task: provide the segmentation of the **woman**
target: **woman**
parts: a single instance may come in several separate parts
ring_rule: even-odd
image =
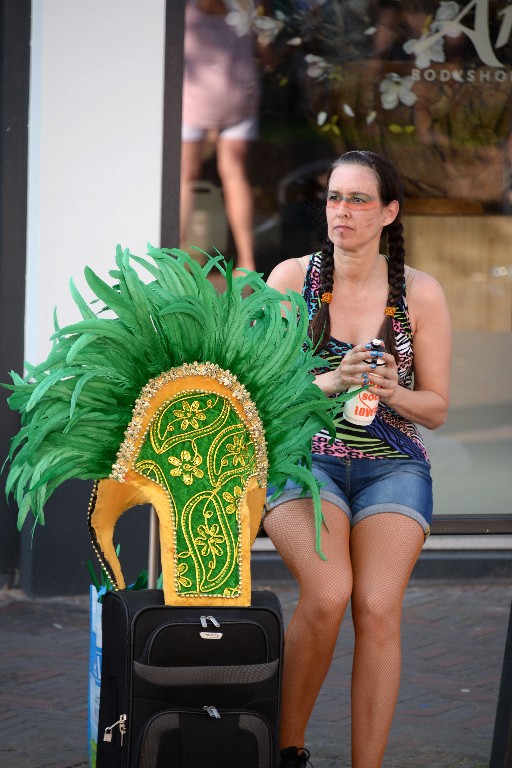
[[[188,0],[186,6],[184,52],[180,217],[181,241],[185,250],[190,244],[186,240],[193,204],[193,185],[201,176],[206,142],[213,136],[217,155],[217,169],[221,180],[226,212],[237,253],[236,262],[239,268],[254,269],[253,225],[253,199],[251,186],[247,174],[246,163],[250,142],[257,138],[260,89],[259,71],[256,59],[256,44],[251,28],[239,28],[228,22],[236,13],[227,14],[231,5],[225,0]],[[237,13],[242,17],[244,12],[242,7]]]
[[[281,729],[281,768],[293,768],[307,765],[310,752],[303,748],[306,726],[329,666],[346,606],[351,599],[355,639],[352,679],[352,768],[378,768],[382,763],[399,688],[401,653],[400,630],[402,600],[407,582],[429,530],[432,514],[432,496],[429,460],[416,424],[433,430],[445,421],[449,402],[450,320],[444,293],[435,278],[405,266],[401,218],[402,188],[398,174],[388,160],[371,152],[359,151],[344,153],[331,167],[327,185],[326,210],[328,240],[321,253],[282,262],[272,272],[267,282],[276,289],[303,292],[310,311],[312,339],[326,363],[316,376],[316,384],[329,395],[337,395],[356,383],[381,398],[375,419],[369,426],[354,426],[337,414],[335,441],[320,433],[313,440],[313,468],[323,486],[321,490],[324,523],[321,543],[325,561],[316,555],[313,503],[290,483],[276,500],[269,500],[265,529],[299,585],[300,597],[286,634]],[[376,336],[385,343],[369,364],[369,341]],[[381,234],[387,234],[388,256],[380,254]]]

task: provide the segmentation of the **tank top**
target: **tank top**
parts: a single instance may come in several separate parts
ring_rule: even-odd
[[[342,406],[334,419],[336,434],[333,443],[327,431],[323,430],[313,437],[312,446],[313,453],[337,456],[341,458],[393,459],[412,459],[430,462],[422,439],[415,424],[396,413],[391,407],[379,402],[376,415],[372,423],[366,426],[351,424],[344,419]],[[406,286],[403,292],[393,320],[396,347],[399,359],[398,368],[398,384],[411,389],[413,376],[412,368],[413,360],[412,334],[406,298]],[[319,288],[321,253],[315,253],[311,255],[306,272],[303,293],[310,319],[319,308]],[[325,359],[325,365],[315,370],[317,374],[333,370],[340,364],[346,354],[354,345],[331,337],[326,346],[317,354]]]

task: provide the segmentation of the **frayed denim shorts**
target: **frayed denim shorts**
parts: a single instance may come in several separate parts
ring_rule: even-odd
[[[432,481],[428,462],[409,459],[352,459],[320,454],[313,454],[312,472],[321,484],[320,492],[321,498],[338,506],[348,517],[352,526],[366,517],[383,512],[392,512],[402,514],[414,519],[422,526],[425,536],[429,535],[433,509]],[[312,497],[310,493],[303,494],[301,487],[289,480],[279,497],[271,501],[272,489],[268,489],[267,506],[268,511],[285,502],[303,498]]]

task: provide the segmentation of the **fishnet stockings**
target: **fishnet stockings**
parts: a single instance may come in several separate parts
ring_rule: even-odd
[[[322,549],[328,560],[321,560],[315,550],[315,535],[313,509],[311,499],[301,499],[285,503],[270,512],[265,519],[265,528],[285,563],[299,583],[299,598],[297,607],[287,629],[285,640],[281,718],[281,747],[303,746],[307,724],[331,661],[341,622],[351,594],[352,580],[349,552],[349,518],[334,505],[324,502],[323,510],[328,529],[324,526],[322,532]]]
[[[394,711],[400,683],[401,649],[400,626],[403,597],[410,574],[422,548],[424,538],[421,527],[412,519],[399,514],[381,513],[364,519],[353,528],[351,539],[351,558],[354,577],[352,600],[352,612],[355,634],[355,645],[352,676],[352,768],[377,768],[381,766]]]
[[[348,518],[334,505],[324,501],[323,508],[328,530],[323,527],[321,544],[328,561],[322,561],[315,552],[315,534],[311,499],[301,499],[275,508],[265,519],[265,528],[281,556],[299,584],[299,602],[286,632],[281,719],[281,747],[303,746],[308,721],[330,665],[342,619],[352,592],[352,611],[356,638],[352,677],[352,768],[380,768],[386,745],[397,697],[400,679],[400,625],[402,601],[406,585],[423,543],[423,533],[417,522],[402,515],[382,513],[368,517],[356,525],[351,533]]]

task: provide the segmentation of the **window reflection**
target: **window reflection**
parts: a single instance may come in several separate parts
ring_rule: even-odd
[[[227,223],[234,241],[237,266],[249,269],[255,269],[253,241],[253,207],[252,192],[246,169],[246,160],[249,144],[257,136],[260,84],[255,55],[255,41],[251,14],[223,0],[186,0],[185,16],[180,215],[181,247],[188,248],[193,245],[209,250],[209,241],[214,240],[217,248],[227,251]],[[215,153],[215,167],[222,191],[203,176],[205,155],[213,146]],[[222,199],[225,207],[225,219],[222,210]]]
[[[410,212],[468,213],[505,212],[511,201],[508,176],[512,114],[512,48],[511,44],[512,10],[502,2],[491,0],[471,0],[467,3],[425,0],[385,0],[381,2],[284,2],[277,0],[271,3],[270,18],[281,19],[282,26],[276,38],[282,55],[273,75],[285,91],[298,86],[304,121],[331,144],[334,155],[350,149],[363,147],[387,154],[403,173]]]
[[[254,39],[259,86],[258,132],[247,148],[245,168],[251,192],[253,252],[256,268],[266,275],[278,261],[312,252],[322,240],[325,176],[331,161],[346,149],[372,149],[389,157],[401,172],[406,190],[405,225],[410,265],[436,275],[446,291],[453,317],[454,348],[452,407],[447,424],[428,439],[437,478],[437,511],[444,514],[508,512],[503,479],[508,475],[512,443],[512,402],[505,382],[512,357],[512,5],[502,0],[321,0],[225,0],[232,21],[245,24]],[[209,215],[210,225],[225,227],[216,245],[230,256],[237,253],[227,238],[226,192],[216,169],[218,146],[212,145],[198,178],[209,183],[217,196],[215,211]]]

